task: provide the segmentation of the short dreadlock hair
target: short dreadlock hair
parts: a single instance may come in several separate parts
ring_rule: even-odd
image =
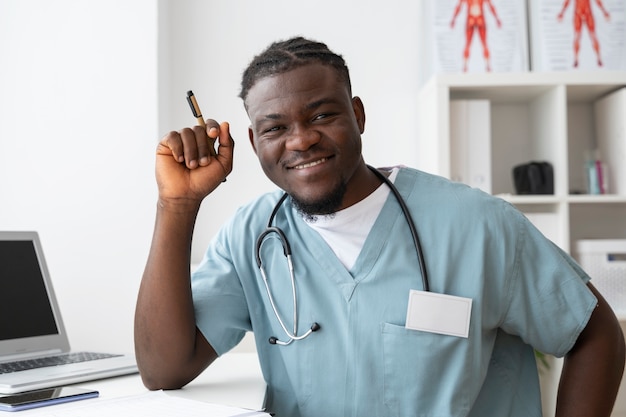
[[[314,63],[319,63],[335,69],[341,81],[345,83],[351,95],[351,84],[348,68],[342,56],[331,51],[326,44],[301,37],[295,37],[284,41],[274,42],[264,51],[255,57],[244,71],[242,79],[239,97],[245,101],[250,90],[256,82],[265,77],[284,73],[302,66]]]

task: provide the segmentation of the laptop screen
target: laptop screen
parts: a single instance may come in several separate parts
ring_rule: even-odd
[[[58,330],[37,254],[32,240],[5,240],[0,242],[0,294],[2,294],[2,301],[0,305],[0,341],[4,340],[57,334]]]

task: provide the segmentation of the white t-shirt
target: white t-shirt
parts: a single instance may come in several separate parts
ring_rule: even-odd
[[[319,216],[313,221],[306,221],[308,225],[319,233],[331,248],[345,267],[350,270],[356,261],[365,241],[385,202],[390,192],[390,188],[384,183],[363,200],[345,209],[328,216]],[[395,181],[399,168],[394,167],[388,177],[391,182]]]

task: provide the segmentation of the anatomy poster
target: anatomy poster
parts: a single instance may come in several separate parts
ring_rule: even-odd
[[[528,51],[526,9],[526,2],[522,0],[429,0],[425,15],[430,21],[431,37],[428,41],[431,45],[432,66],[434,71],[440,73],[487,72],[511,72],[528,70]]]
[[[626,1],[622,0],[532,0],[530,6],[531,26],[532,70],[539,71],[610,70],[626,70]]]

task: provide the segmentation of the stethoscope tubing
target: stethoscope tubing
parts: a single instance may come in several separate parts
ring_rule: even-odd
[[[374,168],[368,165],[369,169],[390,188],[402,210],[404,216],[408,224],[417,254],[418,262],[421,274],[423,291],[430,292],[428,277],[423,252],[415,224],[411,214],[405,202],[400,193],[393,183],[384,175]]]
[[[295,276],[292,258],[291,246],[283,230],[275,226],[271,226],[278,211],[282,204],[289,195],[285,192],[276,204],[269,218],[266,229],[258,236],[255,247],[255,259],[263,280],[271,307],[282,329],[287,336],[289,340],[285,342],[273,336],[269,340],[269,344],[275,344],[286,346],[290,344],[294,341],[301,340],[307,337],[312,333],[320,329],[319,323],[314,323],[308,331],[298,337],[297,333],[297,298],[295,280]],[[287,260],[292,288],[293,318],[293,332],[290,332],[281,317],[276,306],[268,281],[267,275],[261,259],[261,247],[266,237],[271,234],[276,234],[282,246],[284,254]],[[425,262],[421,245],[414,221],[408,208],[400,193],[392,182],[384,175],[374,168],[368,165],[367,167],[383,182],[388,186],[396,199],[408,224],[409,228],[416,251],[421,274],[423,291],[430,291],[429,282]]]

